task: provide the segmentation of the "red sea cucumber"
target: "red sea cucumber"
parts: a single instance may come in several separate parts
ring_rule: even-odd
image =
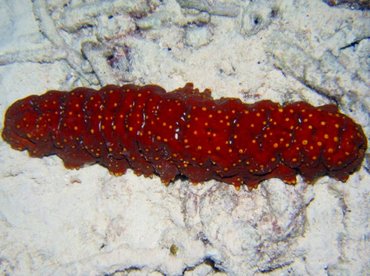
[[[77,88],[70,92],[50,91],[40,96],[33,95],[15,102],[6,112],[4,129],[1,136],[16,150],[28,150],[31,156],[39,157],[55,154],[61,158],[67,168],[78,168],[86,164],[99,163],[116,175],[121,175],[130,167],[136,174],[148,176],[157,174],[166,185],[177,176],[182,175],[188,177],[190,181],[196,183],[214,179],[240,187],[243,183],[251,189],[257,187],[258,183],[269,178],[278,178],[289,184],[295,184],[297,174],[302,175],[305,180],[310,182],[323,175],[328,175],[342,181],[346,181],[350,174],[360,167],[367,147],[367,141],[361,127],[348,117],[340,113],[335,105],[327,105],[316,107],[304,102],[289,103],[283,106],[267,100],[251,104],[242,103],[239,99],[230,98],[212,99],[210,90],[205,90],[202,94],[189,83],[184,87],[168,93],[161,87],[154,85],[141,86],[131,85],[117,86],[109,85],[98,91],[86,88]]]

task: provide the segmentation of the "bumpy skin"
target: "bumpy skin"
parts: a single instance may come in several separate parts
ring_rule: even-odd
[[[368,143],[360,126],[348,117],[340,113],[334,105],[314,107],[304,102],[289,103],[283,106],[270,101],[261,101],[254,104],[244,104],[239,99],[227,98],[213,100],[209,89],[201,93],[189,83],[184,87],[168,93],[161,87],[153,85],[144,86],[126,85],[121,87],[110,85],[103,88],[99,91],[85,88],[78,88],[69,93],[57,91],[50,91],[40,96],[30,96],[14,103],[6,112],[4,129],[2,135],[4,140],[17,150],[28,150],[31,156],[39,157],[55,154],[62,158],[67,168],[78,168],[86,164],[98,162],[116,175],[122,175],[129,167],[139,174],[150,176],[157,173],[165,184],[182,174],[195,183],[215,179],[238,187],[243,184],[255,189],[260,181],[271,178],[279,178],[290,185],[296,183],[296,174],[301,174],[308,183],[320,176],[328,175],[344,182],[361,164]]]

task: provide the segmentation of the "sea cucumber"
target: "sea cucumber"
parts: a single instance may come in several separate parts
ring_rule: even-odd
[[[200,92],[189,83],[183,87],[168,93],[162,88],[156,85],[138,86],[129,84],[121,86],[108,85],[98,91],[87,88],[77,88],[70,92],[50,91],[40,96],[33,95],[17,101],[9,107],[6,113],[2,137],[16,150],[27,150],[31,156],[38,157],[56,154],[63,160],[66,168],[78,168],[86,164],[99,163],[115,175],[124,174],[129,167],[138,175],[150,176],[156,173],[166,185],[178,176],[186,176],[193,184],[213,179],[239,187],[244,184],[250,189],[257,187],[259,182],[272,178],[278,178],[289,184],[296,184],[296,175],[300,174],[308,183],[319,177],[326,175],[345,182],[351,174],[360,167],[367,147],[367,140],[361,127],[348,117],[340,113],[335,105],[331,104],[315,107],[305,102],[296,102],[283,105],[267,100],[260,101],[253,104],[246,104],[235,98],[212,99],[210,89]]]

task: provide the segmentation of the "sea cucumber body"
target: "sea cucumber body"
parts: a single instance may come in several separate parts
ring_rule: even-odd
[[[213,100],[210,91],[206,89],[202,94],[190,84],[169,93],[157,85],[139,86],[131,85],[117,86],[109,85],[98,91],[85,88],[77,88],[70,92],[50,91],[40,96],[30,96],[14,103],[6,112],[4,129],[1,136],[14,148],[20,150],[28,150],[31,156],[39,157],[55,154],[62,158],[67,168],[78,168],[86,164],[99,163],[116,175],[123,174],[130,167],[135,173],[150,176],[156,173],[166,184],[181,174],[196,183],[214,179],[238,186],[245,184],[250,188],[254,188],[263,180],[276,177],[290,184],[295,183],[297,174],[301,174],[309,182],[320,176],[328,175],[342,181],[346,181],[349,175],[359,168],[364,157],[367,145],[367,140],[360,126],[348,117],[340,113],[334,105],[314,107],[304,102],[289,103],[283,106],[270,101],[261,101],[254,104],[244,104],[239,99],[227,98]]]

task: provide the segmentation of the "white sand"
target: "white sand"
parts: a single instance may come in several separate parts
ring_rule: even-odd
[[[266,181],[252,192],[242,189],[238,192],[232,187],[214,180],[194,187],[186,181],[178,181],[165,188],[157,177],[150,179],[136,176],[130,171],[122,177],[111,176],[105,168],[96,165],[77,170],[66,170],[60,159],[54,156],[41,159],[30,158],[27,153],[13,150],[1,139],[0,149],[0,273],[7,275],[242,275],[366,275],[370,272],[369,217],[369,166],[367,162],[344,184],[328,177],[321,178],[314,186],[308,186],[300,177],[297,186],[289,186],[276,179]],[[316,105],[328,103],[335,98],[340,104],[340,109],[361,124],[369,138],[370,82],[370,13],[364,11],[330,7],[318,0],[232,1],[151,0],[147,1],[17,0],[0,0],[0,103],[1,129],[5,110],[15,100],[34,93],[39,94],[51,89],[69,90],[78,86],[98,87],[107,83],[122,84],[128,82],[139,84],[156,83],[170,90],[191,82],[201,89],[212,88],[214,97],[228,96],[242,98],[246,103],[268,98],[280,102],[304,100]]]

